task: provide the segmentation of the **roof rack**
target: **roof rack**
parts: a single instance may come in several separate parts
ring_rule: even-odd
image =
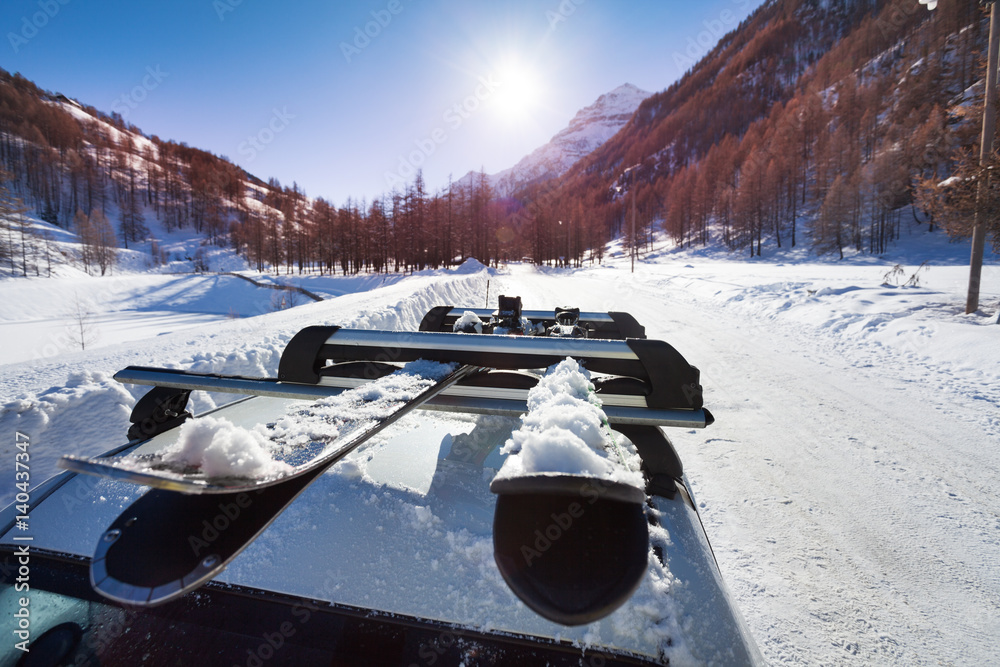
[[[368,362],[364,372],[370,377],[378,376],[377,364],[405,363],[419,359],[480,365],[500,370],[515,370],[545,368],[571,356],[591,371],[605,375],[594,382],[598,393],[634,397],[627,404],[653,409],[701,409],[703,405],[698,369],[692,366],[667,342],[647,339],[608,340],[604,339],[418,332],[397,332],[343,329],[335,326],[311,326],[300,331],[286,346],[279,363],[279,381],[318,385],[323,377],[340,375],[338,366],[345,362]]]
[[[129,367],[114,375],[121,382],[152,385],[156,388],[135,405],[129,437],[136,440],[169,430],[191,416],[184,410],[192,390],[310,399],[334,395],[397,371],[403,364],[419,360],[456,363],[463,365],[415,398],[400,401],[396,410],[360,435],[296,468],[292,475],[256,484],[258,492],[269,490],[214,547],[214,555],[203,558],[173,548],[222,506],[189,484],[156,488],[129,506],[109,528],[94,554],[91,577],[97,590],[115,600],[156,605],[191,590],[218,573],[324,470],[387,424],[417,408],[517,416],[528,412],[527,397],[545,369],[571,357],[587,368],[608,420],[630,439],[640,456],[644,487],[582,474],[540,473],[493,480],[489,489],[497,495],[493,526],[494,556],[503,578],[518,597],[543,617],[567,625],[586,624],[609,614],[630,596],[646,572],[649,547],[645,504],[650,493],[672,498],[683,487],[681,462],[660,426],[707,427],[714,419],[703,407],[699,371],[666,342],[646,339],[644,330],[629,315],[584,313],[563,307],[532,322],[532,312],[523,313],[519,297],[501,297],[501,306],[484,328],[463,310],[460,325],[464,330],[492,329],[493,334],[356,330],[332,326],[310,326],[298,332],[287,344],[280,359],[278,377],[262,378],[198,374],[168,369]],[[524,559],[524,546],[547,521],[584,493],[582,485],[596,485],[585,514],[573,514],[574,530],[547,550],[545,563]],[[96,465],[104,476],[146,484],[155,475],[110,474],[111,465],[95,458],[71,469],[87,472]],[[423,319],[444,328],[454,308],[436,308]],[[245,493],[250,487],[215,487],[217,494]],[[138,576],[130,563],[142,561]],[[135,558],[152,553],[166,558]]]
[[[622,340],[628,338],[646,338],[644,327],[638,323],[632,315],[622,312],[580,312],[578,325],[588,331],[588,338],[601,338]],[[466,312],[473,312],[484,324],[488,324],[498,315],[498,311],[489,309],[459,308],[451,306],[436,306],[426,313],[421,322],[419,330],[427,332],[452,332],[456,321]],[[557,324],[557,315],[561,308],[554,311],[530,310],[522,311],[520,316],[535,324],[549,328]]]
[[[179,409],[169,406],[175,396],[195,390],[251,396],[264,396],[304,400],[313,400],[338,394],[368,381],[357,377],[324,377],[318,384],[304,384],[280,381],[276,379],[193,373],[179,370],[136,366],[129,366],[116,373],[113,378],[120,383],[157,387],[176,390],[176,394],[166,394],[161,400],[165,410],[157,402],[144,411],[138,403],[130,419],[131,423],[144,425],[147,437],[176,425],[174,418],[182,414],[183,406]],[[485,375],[479,385],[457,384],[419,407],[424,411],[464,411],[469,413],[518,417],[527,411],[527,389],[482,386],[484,381],[511,380],[496,371]],[[645,400],[643,396],[615,395],[598,392],[603,402],[603,409],[610,423],[688,428],[703,428],[714,423],[714,416],[706,409],[652,409],[642,406]],[[378,365],[379,374],[390,372],[387,366]],[[524,379],[537,380],[520,376],[512,379],[520,383]]]
[[[439,305],[426,313],[418,332],[345,329],[337,326],[312,326],[302,329],[290,340],[280,358],[278,378],[254,378],[192,373],[170,369],[129,366],[114,375],[119,382],[154,386],[175,391],[158,397],[155,406],[136,407],[131,420],[136,423],[154,421],[167,429],[183,411],[181,392],[194,390],[312,400],[341,392],[395,371],[403,364],[420,359],[474,365],[494,369],[459,382],[423,405],[421,409],[518,416],[527,410],[527,392],[538,382],[539,371],[572,356],[591,371],[595,390],[611,423],[702,428],[715,420],[704,407],[698,369],[666,342],[645,338],[644,328],[628,313],[591,313],[561,308],[551,311],[521,311],[519,297],[500,297],[518,317],[541,327],[524,327],[541,335],[485,335],[447,332],[468,310]],[[493,325],[498,312],[475,308],[471,312]],[[163,402],[177,394],[177,401]],[[568,329],[574,336],[560,335]]]

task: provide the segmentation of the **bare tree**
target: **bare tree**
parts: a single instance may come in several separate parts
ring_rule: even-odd
[[[271,300],[271,307],[272,311],[279,311],[294,307],[300,303],[299,294],[293,289],[278,288],[272,295]]]
[[[28,258],[30,254],[36,269],[36,276],[38,273],[38,269],[34,262],[36,251],[35,245],[36,235],[31,223],[30,219],[25,216],[25,210],[23,209],[17,212],[16,218],[20,241],[21,269],[22,275],[26,277],[28,273]]]
[[[920,179],[917,194],[918,204],[953,237],[967,238],[972,236],[974,222],[979,216],[995,251],[1000,250],[1000,179],[993,174],[1000,165],[1000,158],[995,154],[989,155],[981,167],[972,151],[965,151],[959,155],[955,169],[951,177],[939,183],[937,177]]]
[[[74,294],[74,299],[68,314],[70,322],[69,327],[72,340],[79,345],[81,350],[85,350],[88,345],[92,345],[98,338],[94,313],[89,303],[80,298],[79,294]]]
[[[11,274],[15,272],[15,260],[16,250],[14,236],[15,224],[20,226],[22,245],[22,258],[24,254],[24,237],[26,230],[26,224],[24,216],[26,209],[20,199],[13,195],[5,185],[11,176],[0,167],[0,228],[5,232],[0,240],[0,259],[8,259],[10,263]],[[26,266],[24,272],[26,276]]]
[[[51,277],[52,273],[52,255],[54,254],[55,250],[53,246],[54,242],[54,238],[50,232],[45,231],[42,236],[44,247],[45,256],[47,271],[47,277]]]
[[[117,261],[117,244],[114,229],[107,217],[99,209],[94,209],[89,217],[89,222],[91,233],[91,240],[93,248],[93,257],[103,276],[112,268]]]
[[[78,209],[74,217],[74,224],[81,244],[80,257],[85,271],[89,274],[92,266],[96,263],[94,252],[93,232],[90,223],[90,219],[83,211]]]

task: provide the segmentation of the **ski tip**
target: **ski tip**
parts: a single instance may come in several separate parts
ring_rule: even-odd
[[[61,455],[57,461],[57,467],[61,469],[76,472],[86,472],[88,467],[87,465],[90,461],[90,459],[69,455]]]
[[[101,535],[91,560],[90,570],[91,586],[102,596],[126,605],[152,607],[172,601],[196,589],[222,572],[229,561],[217,547],[224,539],[222,531],[212,532],[215,542],[200,541],[194,526],[187,525],[178,519],[201,516],[198,510],[218,504],[213,497],[189,496],[154,490],[144,495],[123,512]]]
[[[109,574],[106,559],[95,557],[91,562],[90,575],[92,588],[104,597],[125,605],[143,607],[154,607],[174,600],[199,587],[216,576],[223,570],[225,566],[218,566],[213,562],[204,562],[185,577],[162,583],[156,586],[141,585],[124,581]]]
[[[494,558],[505,582],[520,600],[543,617],[562,625],[582,625],[607,616],[629,599],[647,572],[649,546],[648,527],[643,505],[634,493],[619,489],[628,500],[617,499],[613,493],[580,492],[580,479],[574,479],[573,493],[567,493],[568,483],[562,480],[547,489],[536,479],[537,490],[531,490],[527,482],[518,482],[512,491],[507,481],[490,488],[498,494],[493,523]]]

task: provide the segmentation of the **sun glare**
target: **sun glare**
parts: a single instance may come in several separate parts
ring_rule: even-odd
[[[500,83],[493,95],[492,106],[503,119],[511,121],[524,120],[538,105],[541,91],[537,78],[532,68],[517,60],[508,60],[496,69],[496,79]]]

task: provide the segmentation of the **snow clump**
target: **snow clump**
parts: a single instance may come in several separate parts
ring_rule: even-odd
[[[227,419],[207,416],[186,421],[180,428],[178,441],[166,450],[162,458],[162,462],[197,467],[208,477],[231,477],[252,478],[278,476],[289,473],[294,469],[286,463],[274,460],[268,450],[269,440],[259,432],[237,426]]]
[[[482,334],[482,323],[479,317],[472,311],[466,310],[460,318],[453,324],[453,332],[459,332],[470,333],[473,328],[477,334]]]
[[[616,447],[609,429],[605,426],[607,419],[590,379],[590,374],[574,359],[568,358],[549,369],[544,377],[528,393],[528,412],[522,416],[522,425],[503,446],[500,453],[509,454],[496,477],[502,479],[537,474],[574,474],[620,482],[644,488],[638,457],[623,437]]]

